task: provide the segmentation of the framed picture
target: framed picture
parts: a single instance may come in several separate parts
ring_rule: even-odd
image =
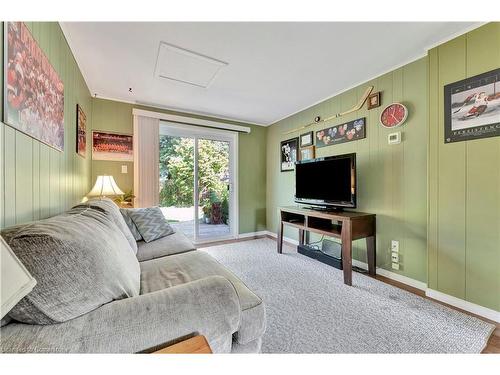
[[[369,110],[379,107],[381,104],[381,93],[380,91],[372,94],[367,98],[367,109]]]
[[[361,118],[356,120],[321,130],[316,132],[316,147],[323,147],[357,140],[362,139],[366,137],[365,124],[365,118]]]
[[[295,162],[299,159],[297,159],[298,153],[298,148],[299,138],[294,138],[288,140],[282,141],[280,147],[280,152],[281,172],[288,171],[294,171]]]
[[[34,38],[26,25],[22,22],[4,22],[4,123],[60,151],[64,151],[64,84]]]
[[[315,157],[315,146],[312,145],[307,147],[301,148],[300,153],[300,160],[305,160],[314,159]]]
[[[86,159],[86,116],[81,106],[77,104],[76,117],[77,117],[76,142],[76,153]]]
[[[312,145],[314,140],[313,138],[314,136],[313,131],[310,131],[310,132],[300,135],[300,148],[310,146]]]
[[[444,143],[450,143],[492,137],[500,135],[500,69],[496,69],[482,74],[444,86],[444,127]]]
[[[96,131],[92,131],[92,160],[115,161],[129,162],[133,161],[133,136],[131,135],[106,132]]]

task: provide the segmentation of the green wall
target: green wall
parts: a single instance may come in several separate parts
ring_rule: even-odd
[[[265,199],[266,191],[266,137],[267,129],[261,126],[215,119],[221,122],[247,126],[251,128],[251,134],[239,133],[239,233],[255,232],[266,229]],[[183,113],[108,100],[93,98],[92,122],[94,130],[103,130],[133,134],[133,122],[132,109],[136,108],[171,114],[183,115]],[[117,183],[122,190],[133,190],[133,163],[129,163],[106,161],[92,161],[92,180],[94,181],[98,174],[110,174],[114,176]],[[128,164],[128,174],[122,174],[120,168],[123,164]],[[189,114],[189,116],[199,118],[215,120],[213,118]]]
[[[280,141],[298,136],[306,130],[287,135],[282,133],[311,122],[318,115],[324,118],[351,108],[356,104],[368,85],[373,85],[375,91],[382,91],[382,106],[398,101],[404,103],[409,108],[409,116],[404,126],[399,129],[402,133],[403,141],[400,145],[387,145],[387,135],[393,131],[383,128],[378,119],[382,107],[368,111],[365,104],[361,110],[323,124],[311,126],[307,131],[318,130],[362,117],[367,117],[366,139],[317,149],[316,157],[357,152],[358,184],[358,210],[377,214],[377,265],[381,267],[414,279],[426,282],[427,278],[426,233],[427,167],[427,125],[428,113],[427,90],[427,59],[424,58],[368,82],[276,123],[268,129],[267,146],[267,221],[269,231],[276,232],[278,223],[278,206],[293,204],[294,186],[294,172],[280,172],[279,150]],[[400,240],[400,255],[401,269],[396,271],[391,270],[390,251],[390,243],[391,239]],[[364,240],[354,242],[353,257],[366,262],[366,252]],[[297,239],[297,230],[286,228],[285,236]],[[328,176],[324,176],[324,180],[316,183],[328,183]]]
[[[490,23],[433,49],[429,53],[429,109],[430,113],[429,130],[429,167],[428,282],[430,288],[495,310],[500,311],[500,137],[453,143],[444,145],[443,126],[444,117],[443,106],[443,85],[470,77],[500,67],[500,23]]]
[[[334,125],[362,117],[367,117],[367,137],[363,140],[317,149],[317,157],[356,151],[358,158],[358,209],[377,214],[377,244],[378,266],[427,283],[430,288],[500,311],[500,137],[444,145],[443,137],[443,85],[500,67],[500,23],[491,23],[430,50],[428,56],[391,72],[278,122],[267,128],[254,125],[235,123],[251,127],[251,133],[239,135],[239,183],[240,233],[277,229],[277,207],[293,203],[294,172],[279,172],[279,142],[301,133],[285,136],[283,132],[310,122],[317,115],[325,117],[352,107],[369,84],[382,92],[382,105],[399,100],[408,106],[410,114],[406,124],[402,127],[403,141],[400,145],[389,146],[386,139],[389,132],[378,124],[379,108],[369,111],[365,107],[357,112],[332,121],[327,126]],[[27,22],[28,26],[64,82],[65,86],[65,151],[61,153],[0,122],[0,228],[57,214],[78,202],[89,190],[97,175],[104,173],[112,174],[123,189],[133,189],[133,163],[91,161],[91,129],[132,133],[132,108],[179,114],[175,112],[90,97],[89,91],[58,23]],[[75,151],[76,103],[84,108],[88,118],[87,158],[80,158]],[[400,240],[401,268],[399,272],[390,269],[390,239]],[[354,257],[365,262],[365,247],[363,241],[356,241],[354,248]],[[122,164],[128,164],[128,174],[121,174]],[[297,238],[295,232],[287,230],[285,236]],[[326,126],[310,127],[316,131]],[[0,35],[3,41],[3,26]],[[0,51],[3,56],[3,42]]]
[[[64,83],[65,117],[65,151],[60,152],[34,139],[29,137],[9,126],[0,123],[0,166],[2,171],[0,185],[0,228],[51,216],[61,212],[79,202],[90,189],[91,168],[90,163],[90,147],[88,146],[86,160],[76,154],[76,103],[80,104],[86,113],[88,120],[87,127],[91,129],[91,99],[89,91],[58,23],[34,22],[26,22],[31,31]],[[0,33],[1,55],[3,57],[3,23]],[[0,60],[2,85],[4,88],[3,77],[3,59]],[[3,88],[0,92],[0,103],[3,103]],[[0,118],[4,117],[0,105]]]

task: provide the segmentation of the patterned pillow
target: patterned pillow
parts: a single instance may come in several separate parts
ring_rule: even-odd
[[[174,231],[167,221],[158,207],[146,208],[130,209],[128,213],[133,221],[145,242],[150,242],[157,239],[173,234]]]
[[[142,237],[135,224],[131,218],[129,214],[129,211],[135,209],[127,208],[120,208],[120,211],[123,217],[125,222],[130,230],[135,240],[138,241],[142,240]]]

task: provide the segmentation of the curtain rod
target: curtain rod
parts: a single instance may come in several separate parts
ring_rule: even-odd
[[[144,110],[136,108],[133,108],[133,116],[140,116],[147,117],[173,122],[185,124],[190,125],[195,125],[227,130],[239,132],[247,134],[251,132],[251,128],[243,126],[230,124],[209,120],[202,119],[186,116],[176,115]]]

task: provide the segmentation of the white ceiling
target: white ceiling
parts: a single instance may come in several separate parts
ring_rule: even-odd
[[[424,55],[429,48],[473,28],[477,23],[384,23],[206,23],[84,22],[63,22],[61,26],[92,94],[96,93],[100,97],[136,103],[142,103],[247,122],[268,125],[343,91]],[[226,63],[208,88],[199,87],[184,83],[160,78],[154,74],[160,42],[165,42]]]

